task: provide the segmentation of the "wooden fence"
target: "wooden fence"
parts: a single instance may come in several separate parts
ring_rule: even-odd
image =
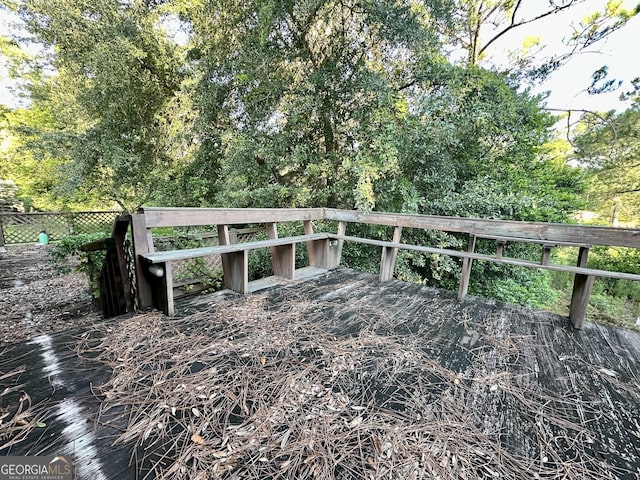
[[[123,212],[114,211],[101,211],[97,212],[62,212],[30,213],[0,213],[0,246],[11,244],[36,243],[40,232],[44,230],[49,234],[50,239],[54,241],[64,236],[83,233],[110,232],[116,216]]]

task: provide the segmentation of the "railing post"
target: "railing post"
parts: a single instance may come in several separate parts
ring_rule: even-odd
[[[0,215],[0,247],[4,247],[5,243],[5,235],[3,225],[3,217],[4,216]]]
[[[458,294],[458,300],[461,301],[466,297],[468,290],[469,283],[472,264],[472,258],[464,258],[462,268],[459,287]],[[476,237],[474,234],[469,234],[469,238],[468,253],[474,253],[475,249]]]
[[[393,247],[386,247],[382,247],[382,254],[379,278],[380,282],[391,280],[393,276],[396,258],[398,249]],[[394,230],[393,239],[393,243],[400,243],[401,237],[402,227],[396,226]]]
[[[138,304],[140,308],[145,308],[153,305],[153,301],[152,288],[145,271],[146,265],[140,260],[140,254],[149,253],[154,251],[153,243],[146,224],[144,213],[139,213],[131,215],[131,221],[133,237],[133,244],[135,261]]]
[[[543,244],[542,247],[541,265],[548,265],[550,264],[551,256],[551,249],[556,245],[552,244]]]
[[[327,240],[327,256],[326,269],[333,269],[339,267],[341,262],[341,256],[344,242],[341,238],[336,240]],[[346,223],[345,221],[338,222],[337,235],[340,236],[344,236],[346,233]]]
[[[585,318],[590,296],[594,282],[595,276],[589,275],[575,274],[569,314],[569,318],[574,328],[581,329],[584,323]],[[577,264],[578,267],[586,268],[588,261],[589,247],[580,247]]]

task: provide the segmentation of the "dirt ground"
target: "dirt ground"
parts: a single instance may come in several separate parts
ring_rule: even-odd
[[[5,252],[0,252],[0,346],[20,342],[45,333],[49,334],[92,323],[102,318],[100,312],[93,311],[88,280],[84,274],[76,273],[63,274],[55,267],[50,258],[51,245],[5,246]]]

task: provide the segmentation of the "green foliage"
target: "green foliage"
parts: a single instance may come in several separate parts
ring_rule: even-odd
[[[18,188],[14,182],[10,180],[4,180],[0,179],[0,212],[5,211],[10,211],[17,208],[19,203],[20,203],[17,197],[18,192]]]
[[[180,52],[161,27],[162,10],[152,2],[70,2],[66,0],[24,0],[14,4],[33,40],[53,48],[49,62],[54,71],[33,80],[28,86],[35,105],[53,117],[44,124],[29,122],[30,134],[14,128],[15,134],[35,136],[39,142],[23,141],[25,149],[37,158],[45,154],[55,158],[58,172],[62,169],[64,193],[71,196],[75,190],[90,191],[104,201],[115,202],[129,210],[152,199],[162,184],[170,182],[170,175],[180,165],[170,142],[174,137],[173,123],[165,116],[178,99],[176,94],[182,81]]]
[[[249,251],[248,267],[249,269],[249,280],[254,280],[267,277],[273,275],[273,268],[271,254],[269,249],[263,248]],[[304,233],[302,226],[296,223],[280,223],[278,226],[278,233],[279,237],[284,237],[300,235]],[[296,245],[295,254],[295,260],[296,268],[308,265],[308,254],[305,245]],[[266,240],[268,237],[266,231],[262,231],[256,234],[254,240]]]
[[[32,209],[54,211],[112,207],[112,204],[101,204],[93,193],[78,189],[71,194],[65,194],[61,187],[65,182],[62,169],[68,160],[59,154],[59,145],[63,145],[66,140],[58,134],[59,126],[52,111],[36,102],[29,108],[19,108],[6,113],[0,125],[3,140],[0,146],[0,177],[11,179],[19,189],[17,199],[23,204],[26,212]],[[54,149],[45,138],[50,139],[58,145]]]
[[[590,188],[588,193],[589,207],[602,214],[610,223],[615,225],[619,222],[634,223],[640,213],[640,165],[638,161],[640,154],[640,97],[637,97],[631,108],[621,113],[610,113],[599,116],[585,115],[582,120],[581,131],[574,140],[576,147],[575,158],[589,169],[591,176]]]
[[[332,2],[240,2],[232,11],[221,2],[205,2],[207,15],[200,18],[194,14],[194,27],[205,70],[199,92],[199,103],[202,113],[201,136],[212,140],[202,145],[201,159],[219,166],[219,194],[210,200],[225,205],[303,206],[307,205],[373,208],[375,204],[374,182],[384,176],[391,178],[398,169],[393,146],[386,141],[397,133],[394,124],[407,108],[398,89],[416,78],[418,60],[407,61],[406,51],[426,60],[428,52],[433,51],[433,34],[421,23],[422,7],[411,9],[407,5],[369,2],[338,3]]]
[[[558,297],[558,292],[552,288],[550,276],[547,272],[535,270],[523,267],[509,267],[492,264],[480,269],[485,276],[493,270],[500,273],[491,275],[496,280],[470,283],[470,294],[491,298],[535,308],[540,308],[556,301]],[[476,275],[475,279],[482,278],[482,275]],[[478,268],[478,261],[474,265],[474,269]]]
[[[80,234],[65,236],[56,241],[50,253],[52,261],[61,272],[67,273],[73,270],[86,274],[90,282],[91,292],[95,299],[99,297],[99,286],[98,281],[101,269],[103,265],[106,254],[105,250],[86,252],[82,251],[81,247],[86,244],[102,240],[109,237],[111,234],[104,232],[89,234]]]
[[[590,251],[589,262],[589,266],[593,268],[629,273],[640,274],[640,250],[633,248],[595,247]],[[640,304],[640,282],[604,278],[599,280],[601,291],[613,297],[625,300],[627,299]]]

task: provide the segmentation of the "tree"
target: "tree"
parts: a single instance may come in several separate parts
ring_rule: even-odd
[[[640,213],[640,97],[636,95],[632,106],[624,112],[603,114],[598,116],[583,116],[581,131],[573,141],[576,148],[574,156],[579,163],[588,169],[592,176],[589,198],[591,204],[597,211],[606,212],[611,225],[617,226],[619,221],[634,222]]]
[[[368,2],[241,2],[231,9],[225,3],[212,1],[189,13],[199,43],[195,47],[203,69],[199,95],[201,114],[201,166],[214,166],[221,180],[212,202],[227,205],[319,205],[527,219],[563,220],[581,183],[567,168],[539,157],[553,119],[541,111],[536,98],[522,92],[504,76],[478,68],[453,66],[445,60],[427,20],[441,16],[437,3],[418,11],[401,5],[374,5]]]
[[[54,71],[29,85],[32,99],[52,113],[61,129],[54,132],[40,131],[40,137],[49,151],[69,160],[65,162],[68,191],[80,190],[97,192],[105,201],[115,202],[128,209],[151,200],[164,184],[169,182],[175,159],[170,156],[169,138],[165,111],[174,99],[182,80],[178,47],[168,38],[161,25],[163,10],[154,2],[109,0],[101,2],[57,0],[24,0],[17,3],[19,13],[33,39],[50,47],[48,63]]]
[[[317,205],[371,208],[374,202],[369,196],[371,182],[381,175],[399,171],[392,152],[386,150],[385,142],[403,115],[405,93],[434,61],[441,61],[433,32],[427,27],[429,12],[400,3],[393,4],[363,1],[308,1],[237,2],[232,8],[225,2],[205,1],[200,11],[191,12],[197,45],[203,68],[200,93],[202,156],[208,164],[217,164],[221,181],[216,202],[241,206],[253,204],[290,205]]]
[[[586,0],[551,0],[544,2],[537,0],[457,0],[453,9],[453,21],[442,27],[441,31],[453,46],[457,46],[464,51],[467,65],[480,65],[491,56],[491,49],[499,41],[525,26],[562,13],[584,4]],[[542,38],[529,38],[526,44],[512,50],[514,55],[518,60],[519,68],[526,68],[532,76],[544,77],[567,62],[575,54],[586,50],[626,24],[635,15],[640,11],[640,5],[630,10],[623,8],[623,0],[609,0],[601,11],[593,12],[571,27],[572,31],[565,37],[566,51],[553,53],[546,61],[537,63],[532,53],[532,47],[538,46]]]

